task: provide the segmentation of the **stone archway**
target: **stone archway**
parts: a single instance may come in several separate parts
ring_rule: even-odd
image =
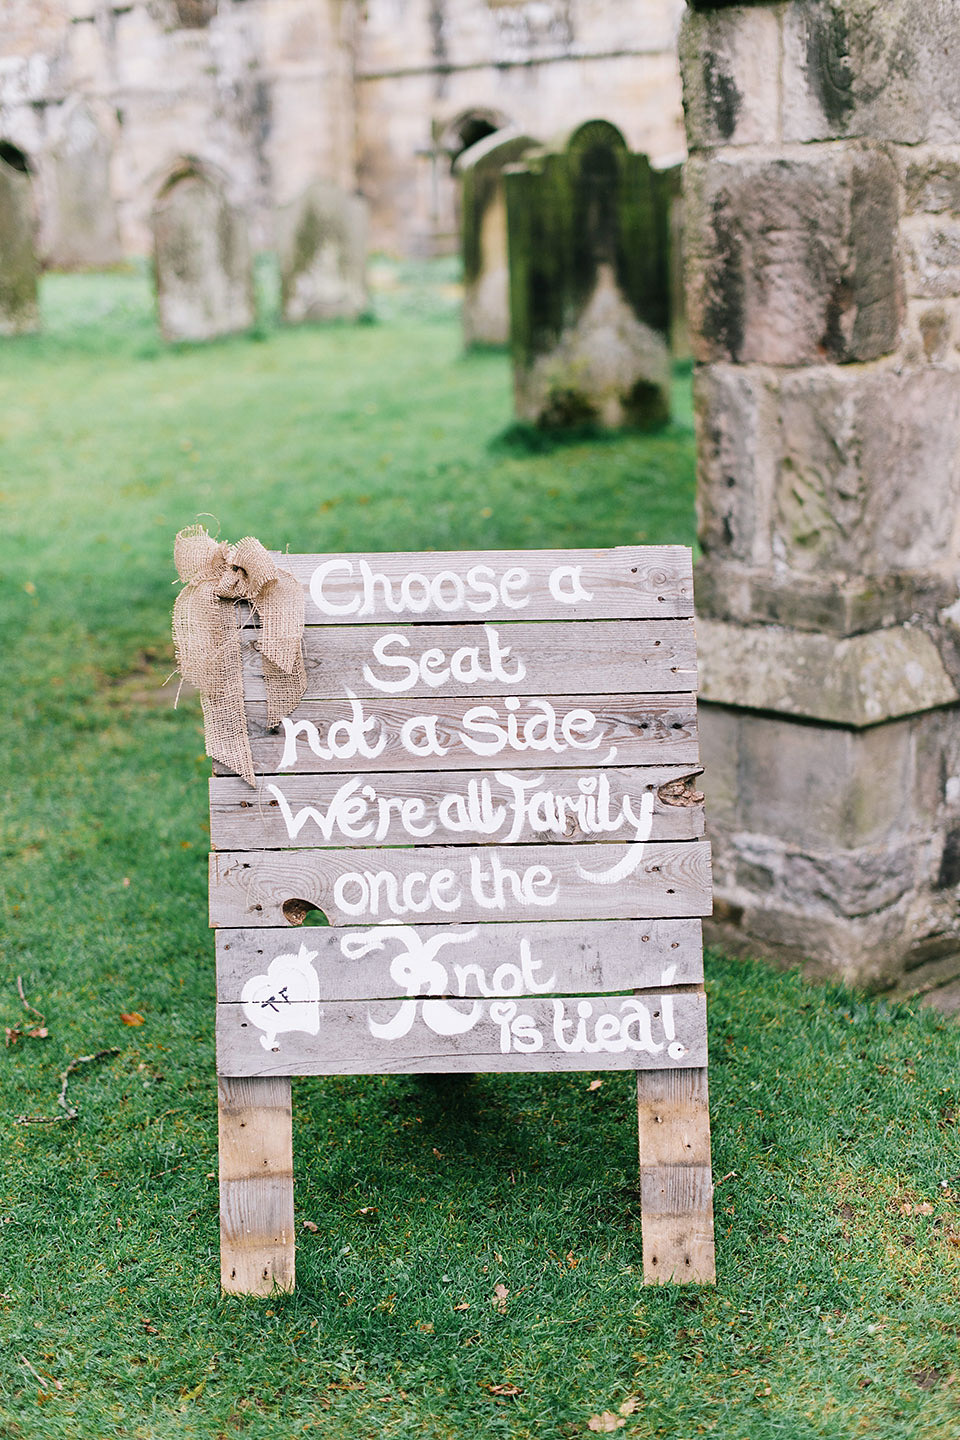
[[[27,333],[38,329],[37,286],[38,269],[35,246],[35,212],[31,163],[26,153],[11,141],[0,138],[0,335]]]
[[[22,149],[11,141],[0,139],[0,160],[9,168],[19,173],[29,176],[33,174],[33,168],[27,155]]]
[[[451,170],[461,154],[481,140],[510,125],[510,120],[502,111],[487,107],[475,107],[460,112],[450,120],[435,128],[435,145],[438,152],[447,156]]]

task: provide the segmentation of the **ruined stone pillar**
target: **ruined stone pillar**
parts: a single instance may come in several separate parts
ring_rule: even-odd
[[[39,329],[38,300],[38,266],[34,243],[35,220],[31,179],[25,157],[13,145],[0,143],[0,336],[30,333]]]
[[[811,971],[878,986],[931,987],[960,972],[960,646],[960,7],[945,0],[811,0],[733,5],[698,0],[685,19],[681,48],[690,154],[686,177],[689,324],[696,370],[699,532],[703,555],[697,583],[704,747],[718,899],[713,932],[729,946],[808,964]]]

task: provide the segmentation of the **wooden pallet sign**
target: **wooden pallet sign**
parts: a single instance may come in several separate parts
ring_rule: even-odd
[[[712,907],[698,764],[691,555],[685,547],[627,547],[604,551],[273,556],[300,581],[305,597],[306,696],[276,730],[268,730],[254,616],[243,632],[244,691],[256,786],[223,772],[210,780],[210,922],[216,929],[222,1281],[226,1291],[263,1294],[295,1283],[290,1076],[308,1074],[633,1070],[637,1072],[644,1280],[713,1282],[714,1262],[701,919]]]

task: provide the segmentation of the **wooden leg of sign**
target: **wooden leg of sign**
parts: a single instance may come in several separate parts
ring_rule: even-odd
[[[644,1283],[715,1283],[715,1266],[707,1070],[703,1069],[642,1070],[637,1073],[643,1267]]]
[[[221,1285],[229,1293],[269,1295],[276,1289],[291,1291],[295,1281],[291,1082],[289,1078],[220,1078],[218,1082],[221,1244]]]

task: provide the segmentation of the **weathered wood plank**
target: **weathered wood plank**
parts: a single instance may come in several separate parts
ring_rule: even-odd
[[[361,775],[266,776],[254,791],[239,777],[217,777],[210,781],[211,844],[216,849],[310,848],[324,845],[366,847],[374,845],[577,843],[647,839],[692,839],[704,834],[702,795],[682,782],[694,778],[690,767],[654,767],[642,769],[550,770],[515,774],[501,770],[481,776],[451,772],[392,773]]]
[[[701,922],[697,919],[647,920],[632,921],[499,923],[468,927],[452,925],[382,926],[358,929],[306,927],[295,932],[273,929],[217,930],[217,998],[224,1003],[240,1003],[246,986],[262,1003],[273,990],[289,984],[291,968],[284,963],[305,947],[319,984],[318,1000],[395,998],[404,993],[404,958],[413,952],[425,960],[421,992],[474,998],[499,989],[506,998],[534,993],[548,982],[557,993],[598,993],[697,984],[703,979]],[[269,983],[269,991],[254,983],[261,978]]]
[[[269,1078],[221,1078],[218,1085],[221,1234],[221,1285],[229,1293],[269,1295],[276,1289],[292,1291],[295,1280],[291,1083],[288,1077]]]
[[[425,625],[306,627],[303,646],[307,679],[306,700],[336,698],[350,692],[360,697],[401,695],[416,697],[545,693],[565,694],[682,692],[696,689],[696,653],[692,619],[439,626]],[[249,699],[263,700],[265,693],[255,631],[250,630],[243,640],[244,690]]]
[[[715,1284],[715,1263],[707,1071],[705,1067],[638,1074],[638,1116],[643,1263],[645,1283],[686,1282]]]
[[[628,997],[567,996],[449,1002],[441,999],[360,1002],[338,1001],[303,1008],[298,1018],[303,1028],[278,1033],[255,1024],[245,1005],[221,1004],[217,1006],[217,1064],[220,1075],[255,1075],[431,1073],[471,1073],[668,1068],[705,1065],[706,1019],[704,995],[682,991],[662,996]],[[670,1024],[665,1032],[664,999],[670,1002]]]
[[[372,700],[304,701],[277,730],[267,730],[265,703],[247,702],[247,719],[255,770],[259,773],[365,772],[394,770],[524,768],[552,765],[596,765],[697,764],[698,756],[696,702],[692,693],[636,696],[512,697],[479,696],[421,699],[378,697]]]
[[[487,920],[669,918],[710,914],[710,847],[703,841],[594,846],[588,850],[557,846],[423,848],[407,850],[318,850],[258,852],[214,852],[210,857],[210,924],[234,928],[285,924],[284,905],[302,917],[305,908],[319,908],[333,925],[367,924],[387,920],[470,923]]]
[[[577,550],[298,555],[272,554],[277,564],[296,575],[304,588],[308,623],[394,623],[399,620],[448,623],[452,620],[572,619],[670,617],[693,615],[692,551],[682,546],[638,546],[601,550]]]

